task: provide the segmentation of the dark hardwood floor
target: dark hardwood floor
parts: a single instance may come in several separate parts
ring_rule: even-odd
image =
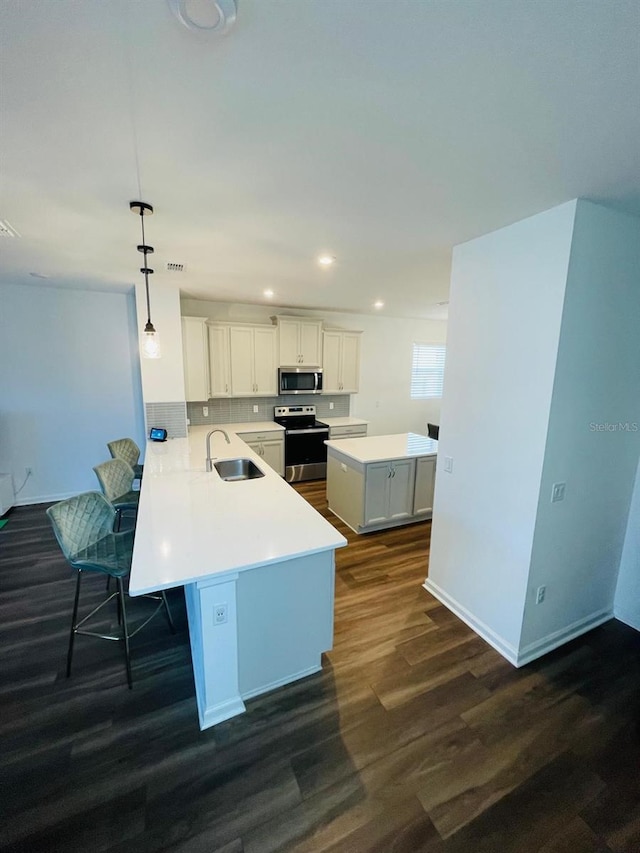
[[[65,656],[74,581],[53,537],[42,506],[13,509],[0,536],[0,735],[2,743],[0,848],[5,851],[239,853],[348,851],[352,853],[637,853],[640,849],[640,636],[615,620],[523,669],[517,671],[421,588],[428,567],[429,523],[357,537],[327,512],[322,482],[295,487],[348,536],[349,546],[337,553],[335,644],[321,673],[248,702],[246,714],[201,733],[198,725],[182,591],[170,594],[179,633],[173,637],[159,617],[133,640],[134,690],[127,690],[120,646],[86,638],[78,639],[72,678],[65,679]],[[84,606],[101,597],[105,583],[99,577],[87,584]]]

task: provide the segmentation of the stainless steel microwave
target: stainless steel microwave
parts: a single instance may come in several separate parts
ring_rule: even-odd
[[[287,367],[283,367],[278,369],[278,390],[280,395],[299,394],[317,394],[322,392],[322,387],[323,373],[321,368]]]

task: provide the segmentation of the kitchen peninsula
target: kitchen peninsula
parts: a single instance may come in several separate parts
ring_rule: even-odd
[[[393,435],[374,436],[327,441],[327,497],[329,509],[358,534],[425,520],[432,516],[438,441],[413,433],[402,433]]]
[[[225,481],[216,470],[205,472],[207,427],[191,427],[189,437],[147,446],[129,589],[131,596],[184,585],[200,725],[203,729],[243,712],[245,700],[320,670],[322,653],[333,645],[334,550],[347,544],[345,539],[235,433],[227,428],[229,444],[220,430],[211,435],[211,454],[214,461],[242,458],[251,460],[264,476],[240,481]],[[272,423],[255,425],[256,429],[279,429]]]

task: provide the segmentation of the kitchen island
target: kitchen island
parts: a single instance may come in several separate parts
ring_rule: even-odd
[[[347,541],[232,430],[225,427],[231,443],[218,431],[211,436],[211,454],[214,461],[241,457],[252,461],[264,476],[240,481],[224,481],[216,470],[205,472],[207,426],[192,427],[188,438],[147,444],[129,590],[132,596],[184,585],[200,727],[204,729],[245,711],[245,700],[320,670],[322,653],[333,645],[334,551]]]
[[[432,514],[438,441],[413,433],[398,434],[327,441],[327,497],[329,509],[358,534],[431,519]]]

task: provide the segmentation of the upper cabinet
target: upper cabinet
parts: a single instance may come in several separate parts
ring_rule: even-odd
[[[326,330],[323,334],[323,393],[355,393],[359,390],[360,351],[361,331]]]
[[[293,366],[302,365],[319,367],[322,363],[321,341],[322,337],[322,321],[296,317],[282,317],[277,317],[279,346],[279,366]]]
[[[183,360],[185,383],[185,401],[205,401],[209,399],[210,389],[207,326],[206,318],[192,317],[182,317],[182,334]]]
[[[222,325],[209,325],[208,329],[209,343],[210,389],[212,398],[221,397],[227,397],[231,395],[230,352],[229,327]]]
[[[229,326],[231,391],[232,396],[277,396],[276,334],[276,329],[272,326],[246,326]]]

